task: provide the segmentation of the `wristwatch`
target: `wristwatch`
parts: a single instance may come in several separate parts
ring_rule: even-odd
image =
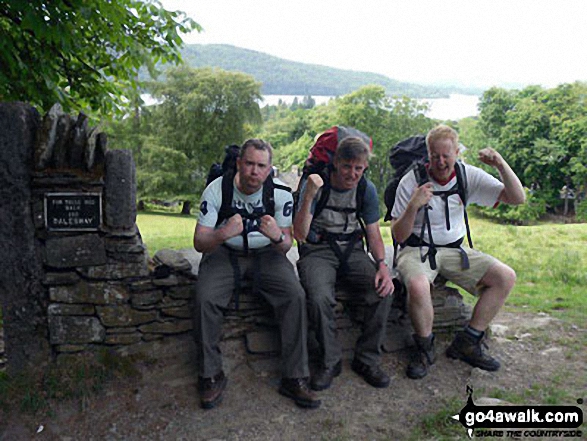
[[[270,238],[270,240],[272,243],[277,245],[278,244],[282,243],[285,239],[285,234],[282,232],[278,240],[273,240],[275,239]]]

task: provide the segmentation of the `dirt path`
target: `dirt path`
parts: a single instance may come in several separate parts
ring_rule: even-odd
[[[107,390],[83,403],[59,403],[48,416],[12,415],[0,425],[0,440],[72,440],[385,440],[416,439],[413,431],[422,427],[422,416],[436,414],[456,403],[466,404],[466,384],[473,386],[476,398],[500,390],[509,395],[534,397],[534,401],[522,404],[543,404],[538,397],[560,394],[573,401],[558,404],[576,405],[576,398],[587,398],[587,370],[586,329],[564,324],[545,315],[525,315],[502,312],[495,322],[494,333],[490,343],[491,353],[501,359],[503,367],[498,373],[488,373],[445,357],[444,350],[450,341],[445,337],[439,338],[438,361],[426,379],[415,381],[407,379],[404,372],[407,360],[403,352],[384,355],[384,366],[393,377],[390,389],[379,390],[370,387],[350,370],[351,353],[347,350],[342,375],[334,380],[333,388],[320,393],[322,405],[318,410],[302,410],[277,393],[279,377],[277,359],[246,355],[241,341],[226,341],[223,351],[229,382],[223,403],[216,409],[205,411],[199,408],[194,369],[194,347],[189,337],[155,348],[158,358],[139,366],[140,378],[108,386]],[[582,404],[583,413],[587,416],[587,406]]]

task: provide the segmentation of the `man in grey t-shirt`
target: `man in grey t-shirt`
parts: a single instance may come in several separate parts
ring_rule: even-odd
[[[329,388],[334,378],[342,372],[342,350],[336,336],[336,326],[333,307],[336,303],[335,294],[335,284],[343,280],[353,288],[353,292],[364,305],[364,318],[361,335],[357,341],[351,368],[373,387],[386,388],[390,382],[388,375],[379,367],[389,310],[394,286],[385,259],[385,250],[379,227],[379,206],[375,186],[362,175],[367,167],[370,154],[369,148],[361,138],[347,137],[340,142],[333,159],[333,167],[324,177],[327,181],[327,185],[319,174],[310,174],[300,194],[301,203],[294,221],[294,235],[300,246],[300,258],[297,264],[301,282],[308,296],[309,327],[314,330],[320,349],[320,362],[311,379],[310,385],[315,391]],[[370,246],[372,258],[363,250],[363,233],[359,224],[359,217],[364,221],[366,238]],[[358,207],[357,193],[362,200],[362,207]],[[324,207],[320,211],[316,209],[318,203]],[[319,202],[325,199],[324,205]]]
[[[245,142],[241,148],[237,162],[237,170],[230,188],[233,194],[229,216],[222,212],[223,180],[230,178],[226,175],[217,179],[208,185],[201,198],[199,221],[194,232],[194,248],[204,254],[199,269],[194,312],[194,322],[199,364],[199,385],[202,408],[212,408],[221,401],[227,380],[223,371],[219,345],[223,316],[222,309],[228,305],[242,278],[253,279],[255,289],[268,301],[273,308],[280,327],[282,348],[282,378],[279,392],[292,399],[300,407],[315,408],[321,405],[315,393],[309,389],[305,378],[309,376],[307,349],[307,318],[305,294],[285,253],[290,249],[292,241],[291,232],[293,201],[290,192],[276,185],[273,190],[274,212],[267,212],[266,200],[263,196],[265,180],[270,179],[272,152],[270,144],[258,139],[252,139]]]

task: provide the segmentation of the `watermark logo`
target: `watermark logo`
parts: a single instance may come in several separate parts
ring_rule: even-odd
[[[583,410],[577,406],[548,406],[536,405],[518,406],[512,405],[476,406],[472,398],[473,389],[467,385],[468,400],[464,408],[452,418],[460,422],[467,431],[469,438],[472,438],[473,434],[477,437],[535,437],[539,438],[548,437],[582,437],[582,431],[577,429],[583,422]],[[583,404],[583,399],[578,399],[577,404]]]

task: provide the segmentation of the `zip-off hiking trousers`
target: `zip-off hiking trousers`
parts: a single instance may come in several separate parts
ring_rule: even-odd
[[[381,357],[387,322],[392,300],[392,295],[383,298],[379,297],[375,288],[375,265],[362,248],[362,244],[358,241],[347,261],[348,271],[338,271],[340,264],[339,260],[328,244],[304,244],[300,249],[300,258],[297,264],[300,280],[307,294],[308,314],[309,326],[314,332],[323,356],[322,367],[331,368],[342,358],[342,348],[337,339],[337,329],[335,320],[334,307],[336,305],[335,286],[338,282],[345,281],[345,291],[351,294],[364,305],[364,320],[361,334],[356,343],[354,357],[363,363],[373,367],[378,366]]]
[[[222,360],[219,345],[224,315],[222,309],[226,308],[234,294],[235,286],[235,255],[238,263],[238,276],[242,281],[245,277],[254,281],[260,295],[264,297],[273,308],[280,330],[281,342],[282,374],[284,378],[299,378],[309,376],[307,346],[307,315],[304,291],[297,278],[293,266],[284,254],[270,246],[257,250],[252,250],[246,255],[242,252],[233,251],[224,246],[219,246],[216,250],[203,256],[200,264],[193,309],[195,338],[198,349],[199,375],[205,378],[213,377],[222,370]],[[232,263],[230,254],[234,252]]]

